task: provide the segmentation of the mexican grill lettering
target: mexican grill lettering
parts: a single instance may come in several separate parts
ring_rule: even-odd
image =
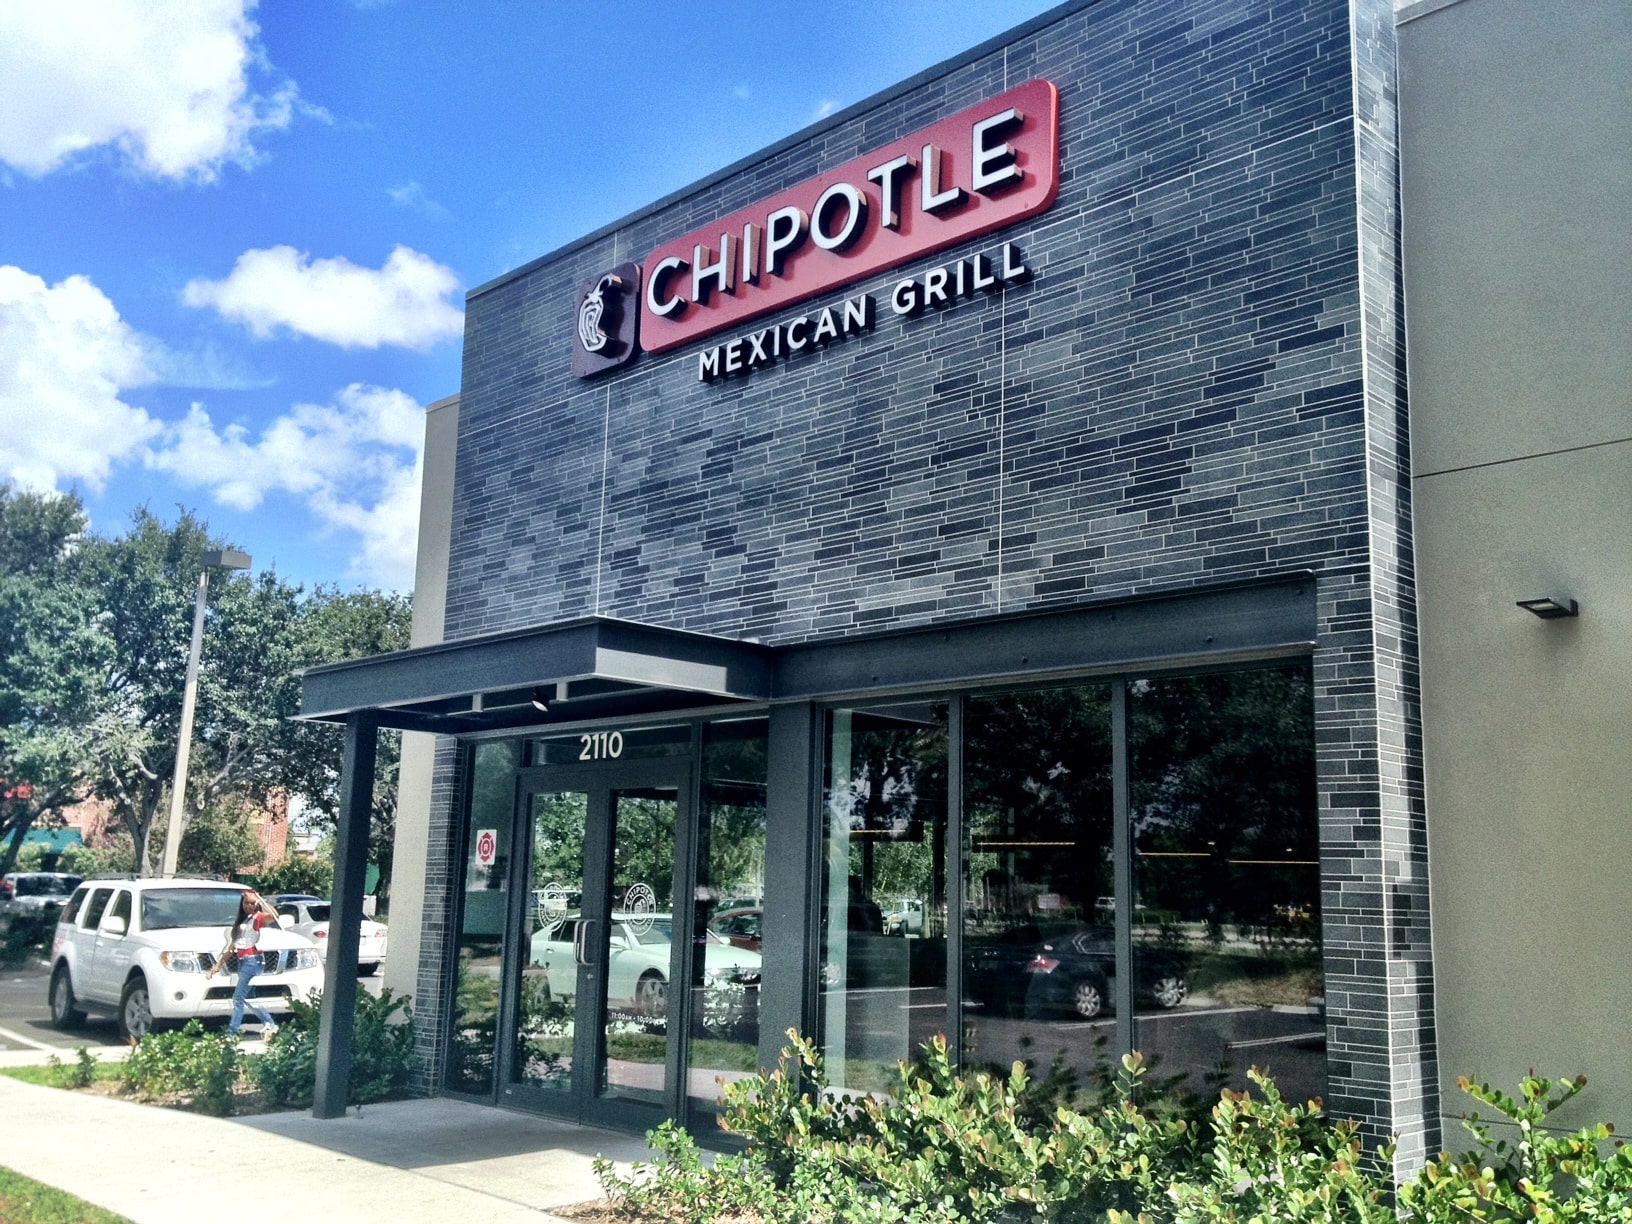
[[[1058,190],[1058,95],[1052,83],[1039,78],[657,247],[645,260],[646,280],[641,296],[640,347],[657,353],[1039,213],[1051,206]]]

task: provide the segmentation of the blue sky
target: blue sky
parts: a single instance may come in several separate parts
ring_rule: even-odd
[[[80,490],[97,530],[116,534],[140,504],[169,519],[184,505],[289,581],[405,589],[411,585],[422,407],[458,389],[464,292],[1045,10],[1045,0],[827,0],[823,3],[573,3],[272,0],[257,7],[235,0],[0,1],[0,478],[29,489]]]

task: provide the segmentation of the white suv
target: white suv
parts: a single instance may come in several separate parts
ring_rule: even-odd
[[[88,1010],[115,1015],[123,1035],[139,1039],[163,1022],[230,1015],[237,974],[206,975],[225,944],[230,926],[239,910],[244,886],[201,879],[119,879],[88,879],[76,889],[61,912],[52,946],[49,1000],[52,1025],[62,1030],[82,1023]],[[267,969],[253,980],[252,996],[271,1012],[289,1011],[289,1000],[321,992],[323,977],[317,952],[310,940],[269,925],[262,933],[259,946]]]

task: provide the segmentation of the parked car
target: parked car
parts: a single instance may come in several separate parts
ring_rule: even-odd
[[[82,881],[82,877],[70,873],[50,872],[25,872],[19,871],[0,876],[0,914],[20,918],[54,921],[57,913]]]
[[[59,915],[52,946],[48,996],[52,1026],[61,1029],[76,1027],[91,1011],[114,1015],[124,1036],[138,1039],[168,1022],[230,1016],[237,975],[207,976],[226,944],[230,928],[241,907],[242,885],[199,879],[92,878],[78,885]],[[320,958],[311,940],[269,925],[260,935],[260,949],[266,971],[253,980],[252,997],[273,1014],[290,1011],[290,1001],[319,994],[323,983]]]
[[[330,922],[330,901],[310,896],[285,894],[271,900],[278,912],[280,926],[313,941],[321,959],[326,960]],[[371,975],[377,972],[385,957],[387,949],[387,926],[366,917],[361,920],[358,956],[358,973]]]
[[[883,932],[888,935],[919,936],[923,935],[924,917],[924,905],[921,900],[909,899],[899,902],[883,915]]]
[[[605,977],[608,1005],[644,1016],[661,1016],[667,1007],[673,916],[615,913],[611,916]],[[704,965],[704,989],[722,995],[740,996],[750,989],[757,991],[761,973],[760,953],[736,946],[711,929],[697,941]],[[546,969],[553,996],[569,999],[576,989],[577,961],[575,950],[582,920],[578,914],[569,914],[536,931],[531,938],[530,962]]]
[[[762,945],[763,913],[759,907],[725,909],[716,913],[709,928],[736,947],[760,953]]]
[[[1050,928],[1028,921],[988,938],[966,939],[966,990],[996,1010],[1036,1020],[1057,1014],[1079,1019],[1092,1019],[1110,1009],[1115,968],[1114,931],[1111,927],[1065,923]],[[1185,959],[1172,953],[1139,947],[1135,948],[1135,987],[1139,999],[1165,1009],[1181,1006],[1189,992]]]

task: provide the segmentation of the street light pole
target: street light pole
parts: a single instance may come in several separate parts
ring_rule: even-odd
[[[182,832],[186,782],[193,728],[209,572],[213,568],[232,570],[247,570],[252,562],[250,556],[236,549],[208,550],[202,555],[202,566],[197,585],[191,643],[185,679],[183,705],[170,799],[170,808],[160,875],[168,877],[175,875]]]

